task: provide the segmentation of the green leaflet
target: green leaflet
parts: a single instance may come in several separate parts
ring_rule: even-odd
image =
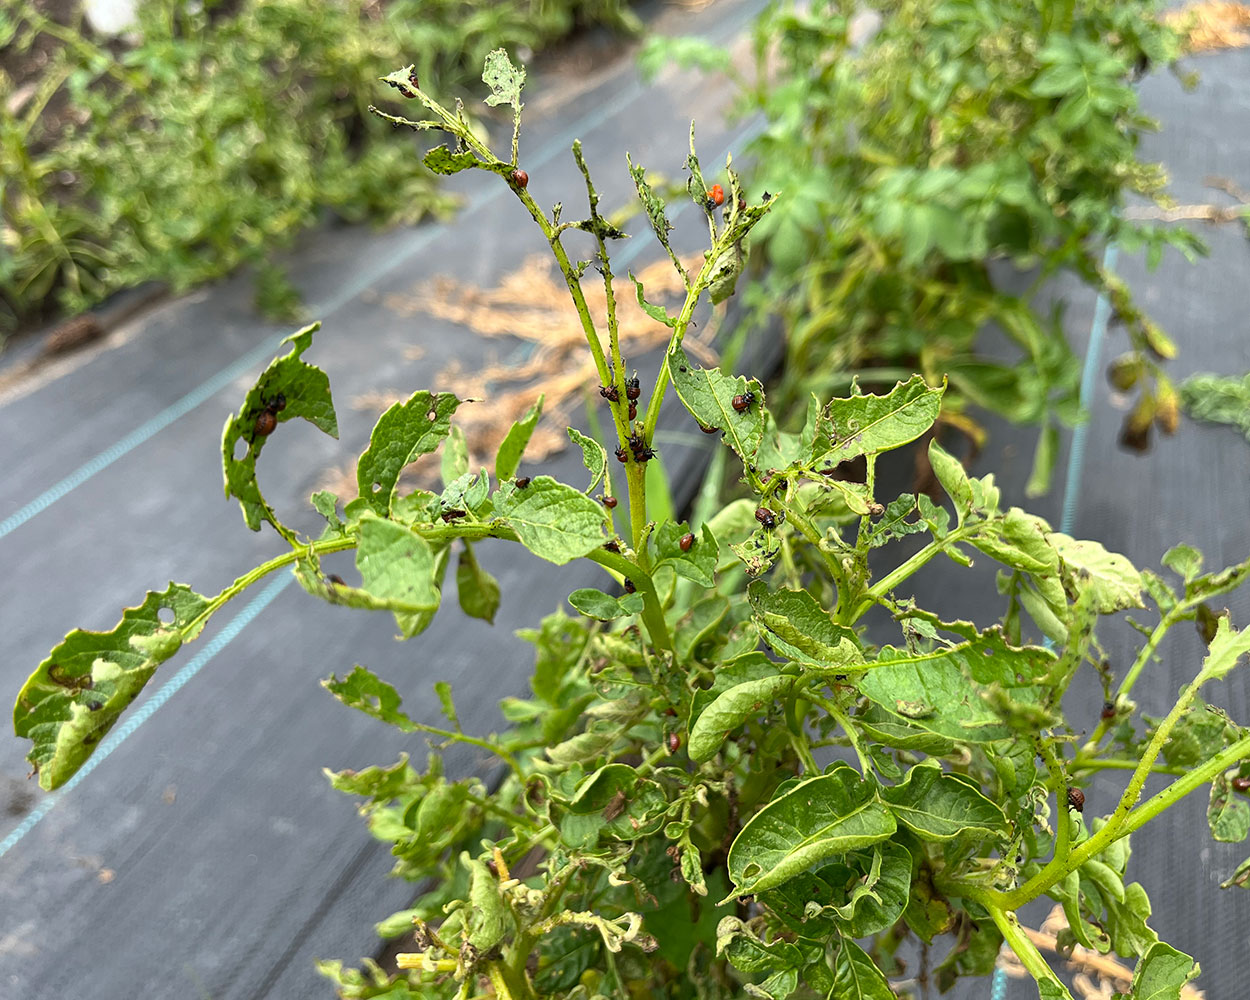
[[[913,441],[925,432],[937,418],[945,385],[931,389],[919,374],[904,383],[900,382],[888,394],[881,396],[866,394],[831,400],[820,412],[812,445],[811,462],[815,464],[835,465],[862,455],[877,454]]]
[[[761,895],[761,900],[803,938],[822,939],[841,931],[854,938],[863,938],[894,926],[908,904],[913,860],[908,849],[896,841],[884,841],[864,851],[854,852],[813,872],[806,872]]]
[[[481,859],[471,859],[465,851],[461,856],[461,863],[470,873],[468,904],[469,933],[467,940],[479,952],[488,951],[502,941],[513,921],[500,892],[498,880]]]
[[[624,764],[608,764],[587,776],[579,785],[575,793],[563,809],[553,806],[553,821],[557,823],[566,846],[573,849],[594,847],[601,837],[628,842],[657,831],[664,820],[668,803],[662,788],[657,782],[638,776],[632,767]]]
[[[600,546],[604,542],[605,513],[601,505],[574,488],[558,482],[549,476],[537,476],[523,490],[510,483],[502,483],[494,495],[495,510],[516,532],[521,542],[534,554],[559,566],[587,554]]]
[[[649,317],[658,322],[671,327],[676,327],[676,318],[670,316],[663,307],[649,302],[645,298],[643,283],[630,271],[629,276],[635,287],[638,304]]]
[[[570,427],[566,429],[570,440],[581,449],[583,457],[583,463],[592,476],[591,482],[584,492],[588,494],[594,490],[604,478],[607,465],[607,452],[598,441],[582,433],[574,428]]]
[[[434,551],[422,536],[399,523],[366,515],[360,520],[356,564],[362,578],[362,588],[376,600],[375,607],[391,610],[404,638],[410,638],[429,624],[428,614],[438,609],[441,598]]]
[[[518,468],[525,449],[541,416],[545,396],[540,394],[538,399],[518,421],[514,422],[498,449],[495,464],[495,473],[497,480],[501,482],[514,476]]]
[[[1020,703],[1032,703],[1038,695],[1032,684],[1044,677],[1055,654],[1037,647],[1010,647],[994,632],[986,632],[980,639],[945,650],[922,654],[912,654],[886,646],[859,681],[860,691],[887,713],[907,720],[912,725],[960,742],[984,742],[1012,737],[1013,733],[981,695],[991,683]]]
[[[1157,942],[1152,945],[1138,965],[1133,978],[1132,993],[1135,1000],[1179,1000],[1181,987],[1192,980],[1199,974],[1200,968],[1191,957],[1162,942]]]
[[[720,693],[698,716],[690,730],[688,748],[691,759],[700,763],[711,759],[719,750],[728,735],[749,720],[761,715],[765,707],[771,704],[773,700],[788,693],[797,679],[794,675],[774,675],[744,682]]]
[[[763,638],[775,652],[808,666],[823,670],[847,670],[863,664],[864,658],[853,631],[834,623],[808,591],[772,590],[762,581],[752,581],[748,588],[748,596]]]
[[[864,950],[848,938],[844,937],[841,942],[835,963],[833,988],[828,995],[828,1000],[895,1000],[895,995],[884,975]]]
[[[408,753],[401,753],[397,763],[386,767],[371,766],[359,771],[347,770],[336,772],[324,767],[323,772],[335,789],[346,794],[359,795],[384,803],[397,798],[402,791],[418,782],[418,776],[408,763]]]
[[[379,678],[364,666],[356,665],[346,677],[339,681],[334,674],[320,683],[344,704],[357,709],[372,717],[406,732],[416,731],[417,726],[406,714],[399,710],[401,699],[394,687]]]
[[[929,444],[928,455],[932,469],[939,482],[955,506],[959,523],[963,522],[965,516],[972,511],[973,497],[971,484],[961,461],[944,450],[935,438]]]
[[[460,400],[451,393],[432,393],[423,390],[413,394],[407,401],[392,405],[378,420],[371,434],[369,446],[359,459],[357,466],[357,481],[360,500],[376,513],[385,516],[391,513],[396,497],[396,486],[403,468],[420,456],[434,451],[450,431],[450,418],[460,404]]]
[[[486,58],[482,79],[491,89],[492,93],[484,100],[487,105],[511,104],[519,113],[521,106],[520,95],[525,83],[526,75],[525,69],[515,67],[511,62],[505,49],[500,48],[489,53]]]
[[[448,436],[444,441],[440,464],[440,473],[445,489],[469,474],[469,458],[467,442],[460,427],[452,425]]]
[[[200,633],[210,606],[209,600],[184,585],[171,583],[163,593],[149,592],[141,605],[124,611],[120,622],[110,632],[72,631],[51,652],[24,684],[14,706],[14,734],[33,741],[27,757],[38,773],[39,783],[44,790],[55,790],[75,774],[124,711],[130,705],[159,666]]]
[[[625,594],[618,598],[593,588],[579,588],[571,593],[568,598],[569,603],[577,610],[588,617],[601,621],[608,621],[642,612],[644,600],[641,594]]]
[[[772,888],[823,861],[889,838],[897,830],[893,816],[877,798],[875,782],[864,779],[848,765],[835,766],[830,772],[801,782],[757,812],[740,831],[728,854],[728,872],[736,887],[728,899]]]
[[[881,795],[897,819],[923,840],[938,841],[952,840],[963,834],[985,837],[1003,833],[1007,826],[1007,819],[1002,810],[970,783],[952,774],[944,773],[937,761],[928,761],[911,768],[902,784],[881,789]]]
[[[456,576],[458,597],[461,608],[467,615],[484,620],[492,624],[500,603],[500,588],[497,580],[479,564],[470,543],[464,540],[464,547],[459,557]]]
[[[1216,634],[1212,640],[1197,683],[1201,684],[1213,679],[1224,678],[1235,666],[1240,658],[1250,653],[1250,629],[1244,629],[1239,632],[1231,627],[1228,616],[1221,616],[1217,622]]]
[[[1061,560],[1065,583],[1074,594],[1089,589],[1093,595],[1098,614],[1108,614],[1125,609],[1142,607],[1140,574],[1123,555],[1108,551],[1096,541],[1074,539],[1062,533],[1055,532],[1047,535],[1047,540],[1057,551]]]
[[[715,588],[714,574],[719,557],[719,547],[716,539],[708,525],[704,524],[700,534],[695,536],[688,551],[682,551],[681,540],[688,533],[692,534],[685,522],[676,523],[670,520],[663,522],[653,536],[658,559],[656,565],[667,563],[681,576],[703,587]]]
[[[763,435],[763,390],[758,380],[727,376],[718,369],[697,368],[678,346],[667,355],[666,363],[676,392],[686,408],[703,427],[725,430],[726,439],[745,463],[751,462],[759,449]],[[753,392],[756,400],[740,412],[733,405],[734,397]]]
[[[322,370],[301,360],[301,355],[311,344],[313,335],[321,326],[315,322],[288,337],[282,343],[292,343],[292,350],[286,355],[271,362],[248,393],[238,413],[227,419],[222,433],[222,452],[225,495],[238,498],[247,525],[254,531],[259,531],[262,518],[278,524],[262,495],[256,479],[256,464],[260,453],[270,435],[258,434],[258,422],[271,416],[277,424],[299,417],[307,420],[332,437],[337,438],[338,428],[327,376]],[[241,457],[236,457],[240,447],[245,447]]]

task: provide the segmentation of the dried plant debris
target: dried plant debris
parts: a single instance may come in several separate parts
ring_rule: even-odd
[[[1250,5],[1222,0],[1208,0],[1189,5],[1165,15],[1164,22],[1184,35],[1187,49],[1192,52],[1199,52],[1250,46]]]
[[[544,414],[526,449],[526,460],[539,461],[569,446],[566,428],[600,379],[585,347],[586,335],[562,279],[545,259],[533,255],[492,288],[479,288],[445,276],[420,284],[409,294],[385,295],[382,303],[399,316],[429,315],[464,327],[481,337],[499,341],[500,348],[487,363],[470,368],[453,359],[434,379],[433,385],[476,403],[459,411],[457,422],[464,432],[473,468],[492,466],[498,446],[514,422],[522,416],[540,394],[545,396]],[[672,330],[646,315],[637,303],[631,282],[618,280],[614,284],[620,345],[626,361],[665,346]],[[685,288],[668,259],[653,263],[637,273],[650,301],[672,306],[684,297]],[[598,274],[589,268],[582,289],[598,328],[606,329],[606,295]],[[356,495],[353,465],[329,471],[318,486],[346,498]],[[397,390],[366,393],[351,400],[354,409],[380,412],[409,394]],[[709,346],[710,328],[697,337],[693,331],[683,342],[686,351],[706,364],[715,364],[716,356]],[[688,272],[702,263],[701,253],[681,259]],[[429,461],[424,476],[437,476],[438,463]],[[413,470],[411,483],[425,485],[421,470]],[[421,357],[424,350],[419,345],[406,352],[410,358]]]
[[[1182,407],[1191,418],[1210,422],[1227,424],[1237,427],[1250,442],[1250,372],[1242,376],[1222,376],[1211,374],[1195,374],[1179,386]]]

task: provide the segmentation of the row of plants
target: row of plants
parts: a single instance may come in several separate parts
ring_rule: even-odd
[[[1068,922],[1063,941],[1137,962],[1129,997],[1176,998],[1199,966],[1150,929],[1150,900],[1129,872],[1130,840],[1188,794],[1210,787],[1210,832],[1219,841],[1244,841],[1250,828],[1250,731],[1204,699],[1250,652],[1250,631],[1237,628],[1217,601],[1250,577],[1250,560],[1211,572],[1190,546],[1173,547],[1158,574],[1004,503],[992,475],[974,477],[934,440],[927,453],[946,497],[881,495],[879,468],[942,421],[953,383],[914,374],[884,393],[811,398],[800,431],[779,430],[759,380],[699,366],[682,349],[700,303],[724,301],[740,281],[748,238],[791,194],[746,190],[730,166],[705,177],[691,133],[687,191],[708,229],[708,247],[696,274],[687,273],[669,247],[669,210],[640,165],[630,165],[640,205],[686,289],[680,307],[667,308],[613,271],[611,246],[626,235],[604,216],[579,143],[572,152],[586,182],[587,216],[539,206],[517,154],[524,76],[500,50],[486,60],[488,102],[513,108],[512,152],[498,157],[477,135],[462,108],[436,99],[408,66],[385,78],[425,112],[420,118],[377,112],[391,123],[447,138],[423,158],[434,173],[483,170],[508,187],[552,251],[584,329],[609,417],[602,440],[570,428],[590,483],[518,472],[540,405],[514,424],[489,470],[471,467],[454,416],[462,401],[449,393],[419,391],[382,414],[357,465],[359,496],[343,506],[327,491],[311,497],[326,525],[318,537],[300,537],[266,501],[255,476],[262,449],[296,417],[336,435],[328,375],[305,360],[318,326],[296,332],[226,423],[221,446],[226,487],[254,531],[268,523],[290,547],[211,597],[180,584],[150,594],[109,633],[72,631],[31,676],[16,700],[15,724],[45,789],[65,783],[152,676],[228,601],[272,572],[291,571],[308,593],[334,604],[391,612],[404,638],[423,632],[443,602],[454,555],[457,602],[469,616],[492,622],[501,590],[476,556],[481,545],[517,545],[558,566],[586,560],[604,572],[603,585],[570,593],[569,606],[521,634],[536,656],[528,697],[505,698],[501,734],[464,732],[450,684],[437,682],[430,712],[404,713],[396,689],[361,664],[322,682],[338,700],[431,745],[425,758],[330,774],[334,787],[360,798],[372,835],[391,845],[397,875],[425,883],[413,905],[379,925],[384,936],[414,935],[394,970],[321,963],[342,997],[432,998],[809,997],[880,1000],[989,973],[1005,941],[1049,1000],[1072,996],[1022,929],[1016,912],[1042,896],[1061,904]],[[698,428],[719,436],[748,496],[710,510],[698,525],[663,516],[648,476],[659,412],[670,388]],[[947,621],[909,596],[908,580],[936,559],[966,573],[974,557],[998,564],[1001,604],[970,621]],[[1166,635],[1190,621],[1191,676],[1164,717],[1142,715],[1132,697]],[[656,380],[644,388],[621,353],[613,302],[629,294],[672,332]],[[1133,608],[1143,637],[1132,664],[1108,664],[1097,637],[1103,621]],[[497,759],[500,780],[446,774],[440,749],[464,743]],[[442,491],[400,488],[402,470],[441,449]],[[1117,802],[1086,802],[1081,786],[1108,770],[1127,775]],[[1103,689],[1102,707],[1063,702],[1074,678],[1089,673]],[[601,280],[610,307],[599,327],[584,300],[582,280]],[[357,580],[326,573],[322,558],[353,550]],[[570,257],[563,238],[573,230],[594,238],[590,259]],[[1224,884],[1250,885],[1248,860]]]
[[[95,38],[78,20],[67,25],[51,18],[35,0],[20,0],[0,11],[0,45],[8,64],[38,67],[21,91],[0,73],[0,157],[6,165],[0,185],[0,341],[19,324],[90,307],[116,290],[159,279],[178,292],[250,264],[257,268],[257,303],[266,314],[288,320],[299,307],[298,295],[270,256],[328,212],[350,221],[411,222],[453,207],[432,176],[413,170],[408,150],[367,127],[366,95],[381,66],[414,59],[420,80],[447,93],[472,82],[487,52],[500,45],[536,51],[584,24],[607,24],[632,32],[638,25],[625,0],[362,0],[312,5],[292,0],[192,3],[187,0],[142,0],[131,43]]]
[[[763,114],[767,128],[750,144],[751,187],[787,191],[787,198],[760,226],[756,238],[768,270],[755,292],[764,322],[781,313],[787,329],[787,363],[776,396],[782,415],[801,411],[808,394],[844,390],[853,372],[875,369],[884,381],[919,370],[931,381],[950,379],[941,422],[964,431],[977,446],[985,434],[975,408],[1041,426],[1029,495],[1045,492],[1056,458],[1060,426],[1078,422],[1080,363],[1071,350],[1062,302],[1054,302],[1054,279],[1069,273],[1107,295],[1128,337],[1112,371],[1121,391],[1136,390],[1137,403],[1124,422],[1124,444],[1144,450],[1153,424],[1170,433],[1178,420],[1178,392],[1159,364],[1175,355],[1174,343],[1137,307],[1127,286],[1102,266],[1101,246],[1114,243],[1129,252],[1144,250],[1152,267],[1170,246],[1192,257],[1202,246],[1188,229],[1126,219],[1123,208],[1134,197],[1166,200],[1166,171],[1138,157],[1139,140],[1157,124],[1142,113],[1132,82],[1150,68],[1174,67],[1182,37],[1162,21],[1157,0],[1066,0],[1057,4],[1022,0],[821,0],[807,5],[779,4],[755,25],[756,75],[735,71],[726,53],[692,39],[651,41],[644,67],[674,58],[730,73],[737,83],[743,112]],[[987,326],[999,332],[987,345]]]

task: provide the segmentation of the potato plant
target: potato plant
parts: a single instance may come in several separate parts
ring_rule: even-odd
[[[403,998],[790,997],[891,1000],[922,978],[944,989],[960,977],[987,975],[1005,941],[1033,977],[1043,1000],[1071,995],[1023,930],[1016,911],[1043,895],[1063,904],[1070,942],[1136,962],[1131,997],[1175,997],[1199,967],[1149,928],[1150,903],[1129,872],[1129,838],[1190,792],[1210,786],[1210,829],[1218,840],[1244,840],[1250,823],[1250,732],[1203,699],[1250,651],[1250,637],[1212,604],[1250,576],[1250,562],[1206,573],[1196,550],[1178,545],[1163,560],[1172,581],[1002,502],[992,475],[974,477],[935,441],[928,453],[948,500],[879,496],[878,461],[923,436],[940,416],[945,386],[914,375],[887,392],[811,401],[801,432],[779,431],[759,381],[696,365],[682,348],[697,303],[732,294],[751,230],[777,199],[747,193],[727,162],[719,206],[690,141],[688,193],[705,217],[710,242],[698,274],[686,274],[669,246],[666,207],[637,165],[629,166],[647,220],[681,273],[687,296],[678,310],[651,304],[638,281],[626,287],[671,334],[656,381],[646,392],[626,375],[611,308],[618,290],[608,246],[625,235],[605,219],[579,144],[572,151],[585,177],[589,214],[571,220],[537,205],[517,156],[524,75],[499,51],[487,60],[488,102],[514,108],[511,154],[500,158],[403,68],[385,80],[425,110],[426,118],[382,117],[450,138],[423,158],[432,171],[487,170],[512,189],[554,253],[586,333],[612,423],[606,442],[569,429],[584,458],[590,485],[516,474],[539,407],[517,422],[499,449],[493,473],[469,467],[452,394],[420,391],[382,414],[358,463],[359,496],[344,505],[326,491],[311,497],[326,523],[319,537],[301,537],[281,520],[256,484],[256,461],[285,423],[298,417],[336,434],[328,375],[302,359],[318,327],[299,330],[224,425],[224,482],[253,531],[268,523],[291,547],[211,597],[179,584],[150,594],[109,633],[70,632],[18,694],[14,722],[45,789],[65,783],[152,675],[227,601],[269,573],[290,570],[308,592],[330,603],[391,612],[403,637],[418,636],[439,609],[454,555],[457,598],[467,614],[491,621],[501,590],[475,557],[479,545],[517,544],[558,566],[587,559],[604,571],[603,589],[582,589],[522,638],[535,649],[529,696],[504,699],[505,732],[480,736],[462,731],[450,685],[435,684],[445,726],[413,721],[390,685],[360,664],[322,683],[342,702],[432,744],[422,770],[409,761],[329,774],[334,787],[359,798],[373,835],[391,843],[398,874],[424,884],[412,907],[381,922],[383,936],[415,935],[394,972],[321,963],[342,996]],[[732,452],[748,494],[697,525],[652,517],[645,473],[661,404],[670,386],[693,419]],[[907,580],[935,558],[967,568],[975,554],[998,563],[1002,605],[977,621],[946,621],[908,597]],[[1196,620],[1206,649],[1166,717],[1143,719],[1131,694],[1169,629]],[[1125,671],[1104,664],[1096,633],[1102,619],[1131,608],[1153,616],[1136,659]],[[1062,703],[1075,674],[1094,669],[1107,699],[1097,729],[1082,743]],[[445,774],[440,749],[466,743],[498,759],[495,778]],[[400,488],[400,471],[441,446],[442,491]],[[1106,768],[1129,776],[1118,802],[1086,804],[1080,786]],[[582,279],[602,280],[610,307],[600,330],[583,300]],[[593,259],[571,260],[561,238],[574,228],[594,237]],[[358,580],[324,573],[323,556],[353,550]],[[916,973],[909,943],[919,940],[943,957]],[[605,471],[619,459],[629,495],[617,499]],[[869,640],[864,617],[874,610],[892,634]],[[1250,883],[1250,860],[1228,876],[1228,887]],[[1143,801],[1143,784],[1154,774],[1167,782]],[[844,475],[852,461],[863,462],[862,482]]]

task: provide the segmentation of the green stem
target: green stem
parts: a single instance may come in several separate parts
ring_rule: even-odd
[[[912,575],[935,557],[960,540],[969,532],[963,528],[958,528],[940,539],[935,539],[884,577],[865,592],[864,598],[855,609],[848,624],[854,623],[886,594]]]
[[[1029,939],[1021,927],[1015,913],[1005,911],[991,904],[983,904],[998,927],[1004,938],[1026,970],[1039,985],[1043,980],[1051,982],[1063,991],[1061,995],[1068,994],[1067,990],[1056,976],[1034,944]]]
[[[586,558],[631,580],[644,599],[642,619],[653,645],[675,655],[673,643],[653,579],[648,572],[621,554],[599,549],[588,554]]]

